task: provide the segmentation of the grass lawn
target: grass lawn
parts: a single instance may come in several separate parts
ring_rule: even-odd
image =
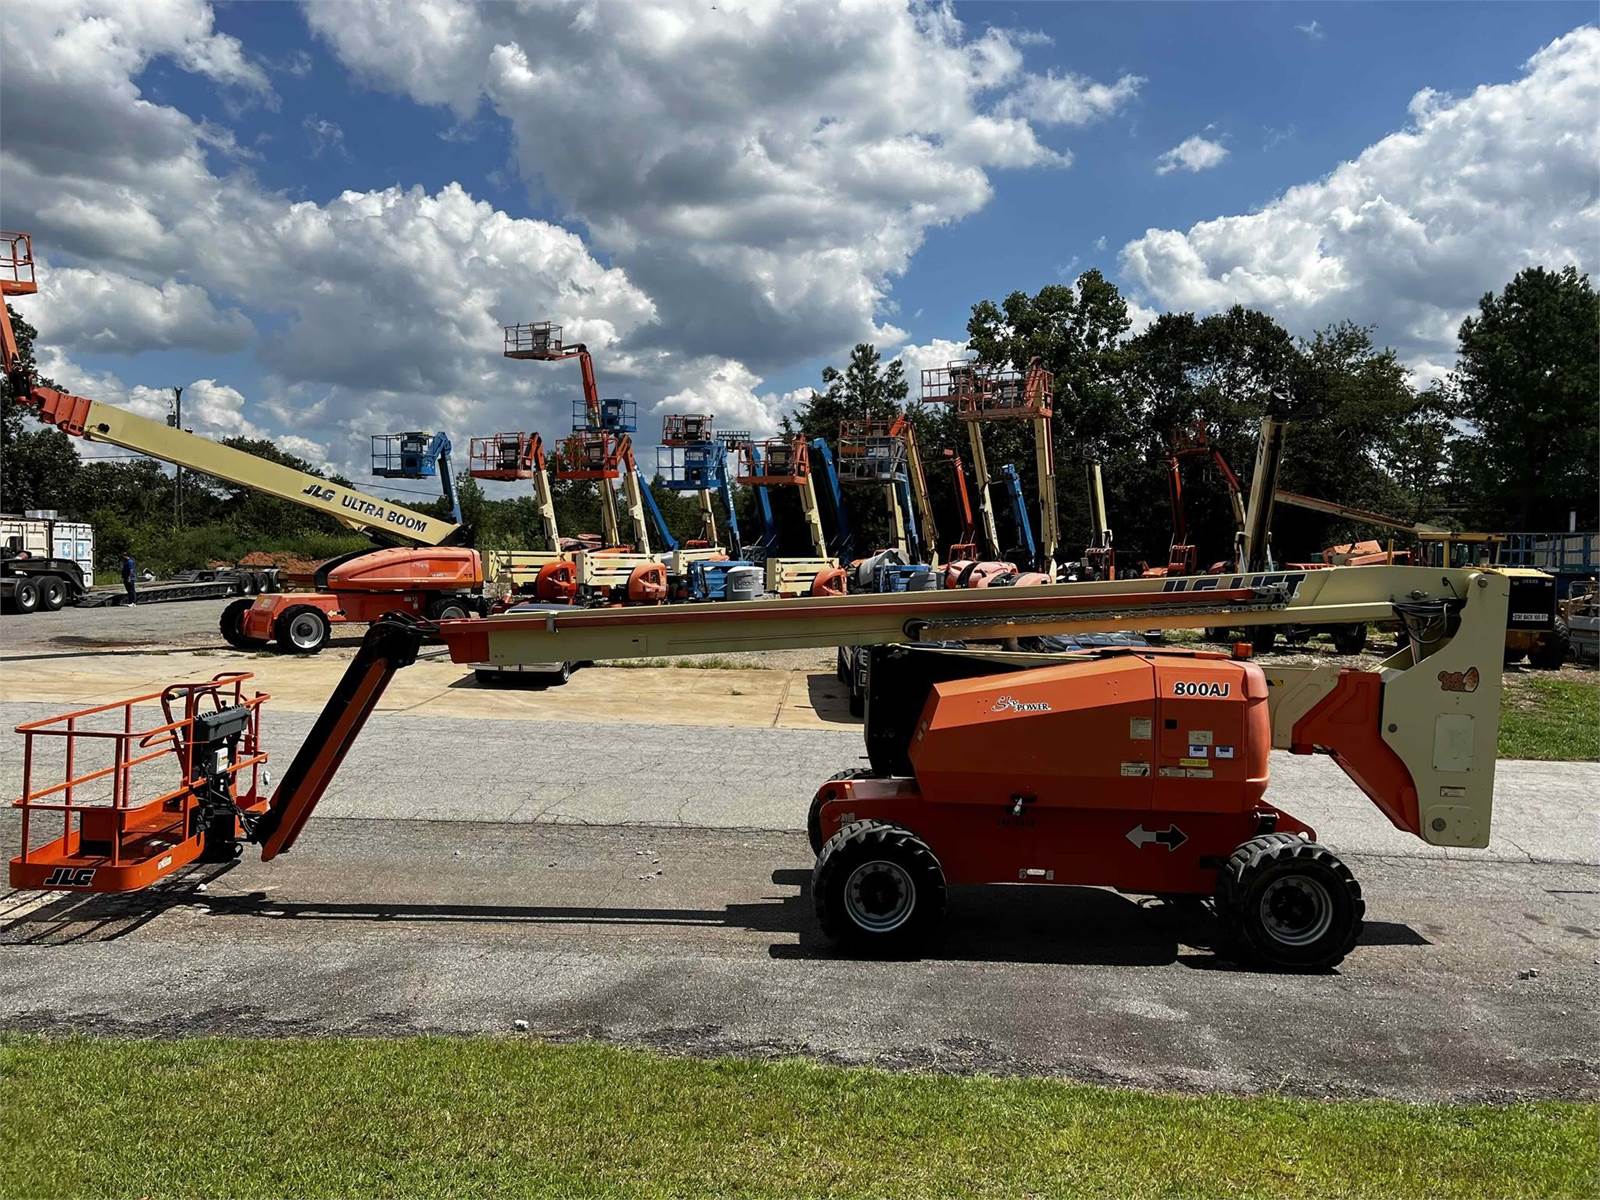
[[[1555,760],[1600,760],[1600,677],[1590,672],[1587,679],[1563,678],[1545,674],[1508,674],[1504,677],[1499,745],[1500,758]]]
[[[1394,1103],[1186,1097],[1121,1091],[1036,1079],[963,1078],[832,1068],[801,1062],[703,1061],[591,1044],[548,1045],[521,1038],[114,1041],[0,1037],[0,1194],[168,1196],[770,1195],[1227,1196],[1593,1196],[1597,1173],[1596,1105],[1544,1103],[1494,1107],[1426,1107]]]

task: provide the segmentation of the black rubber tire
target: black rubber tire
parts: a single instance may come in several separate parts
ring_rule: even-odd
[[[471,614],[471,609],[466,601],[457,597],[442,597],[431,602],[428,607],[429,618],[433,620],[452,620],[467,619]]]
[[[848,647],[841,646],[836,648],[836,677],[839,682],[849,684],[851,668]]]
[[[49,576],[39,579],[40,606],[44,611],[53,612],[61,610],[66,602],[68,587],[67,582],[58,576]]]
[[[1367,640],[1367,627],[1365,623],[1355,623],[1353,624],[1335,626],[1331,635],[1336,652],[1343,655],[1351,655],[1358,654],[1365,648]]]
[[[252,572],[245,571],[243,575],[243,595],[252,597],[260,593],[260,578]]]
[[[307,605],[292,606],[279,616],[274,624],[274,639],[280,651],[301,656],[313,655],[320,652],[327,644],[331,635],[331,625],[326,615],[321,609]],[[291,630],[297,621],[310,615],[317,623],[317,634],[313,637],[303,637],[299,643],[291,636]]]
[[[244,615],[252,606],[254,602],[251,598],[242,598],[231,601],[224,609],[219,620],[219,628],[222,637],[229,645],[239,649],[256,649],[266,645],[266,641],[246,636],[243,630]]]
[[[1536,669],[1545,670],[1557,670],[1564,664],[1571,648],[1571,638],[1569,626],[1564,619],[1557,617],[1550,633],[1528,653],[1529,664]]]
[[[1251,645],[1253,654],[1262,654],[1269,653],[1274,649],[1277,639],[1277,629],[1271,626],[1256,626],[1248,629],[1248,639]]]
[[[1202,630],[1204,640],[1213,643],[1226,643],[1229,639],[1230,629],[1223,627],[1207,627]]]
[[[237,597],[243,597],[248,595],[248,578],[246,574],[237,572],[231,582],[231,590],[233,595]]]
[[[20,578],[16,582],[12,598],[12,609],[19,614],[31,614],[40,607],[40,590],[37,581],[27,578]]]
[[[824,842],[822,836],[820,822],[820,810],[824,801],[821,787],[811,801],[808,811],[807,826],[808,841],[814,855],[820,855]],[[824,782],[833,782],[843,779],[869,778],[874,774],[870,769],[854,768],[837,772]]]
[[[851,716],[857,718],[864,718],[865,712],[865,695],[852,689],[848,704],[848,711]]]
[[[930,847],[907,828],[876,821],[860,821],[841,828],[822,848],[813,872],[812,897],[817,919],[824,936],[857,953],[891,954],[915,947],[932,933],[943,919],[947,895],[943,870]],[[860,923],[857,913],[870,919],[886,904],[891,906],[878,929]],[[876,865],[881,869],[864,879],[859,873]]]
[[[566,684],[571,678],[573,671],[573,666],[571,662],[563,661],[557,671],[547,674],[545,678],[548,686],[560,686]]]
[[[1275,833],[1255,837],[1236,848],[1218,873],[1215,907],[1219,926],[1218,953],[1238,961],[1288,970],[1326,970],[1339,964],[1361,936],[1365,906],[1360,886],[1346,865],[1327,848],[1291,834]],[[1313,924],[1303,945],[1288,939],[1270,925],[1266,910],[1274,907],[1275,896],[1279,906],[1273,914],[1280,922],[1309,921]],[[1327,925],[1318,932],[1324,914],[1303,915],[1305,897],[1311,896],[1313,908],[1324,908]],[[1285,881],[1301,879],[1301,890],[1279,890]]]

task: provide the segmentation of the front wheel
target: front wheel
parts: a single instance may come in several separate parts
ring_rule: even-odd
[[[813,871],[812,894],[817,919],[824,935],[858,952],[890,953],[912,947],[927,937],[942,921],[946,903],[946,885],[943,870],[930,847],[913,833],[899,826],[874,821],[858,821],[842,827],[823,847]]]
[[[1219,950],[1227,957],[1274,967],[1297,970],[1330,969],[1343,960],[1360,936],[1365,908],[1360,887],[1347,866],[1327,848],[1291,834],[1274,833],[1257,837],[1238,846],[1219,872],[1216,895],[1216,912],[1220,927]]]
[[[1350,655],[1359,654],[1365,647],[1367,639],[1367,627],[1363,622],[1351,625],[1336,626],[1332,632],[1332,639],[1336,652],[1342,655]]]
[[[331,626],[326,614],[316,607],[302,605],[290,608],[277,619],[274,626],[274,635],[280,649],[298,655],[312,655],[318,653],[327,643],[331,635]]]
[[[256,649],[266,644],[264,640],[248,636],[244,631],[244,619],[254,602],[251,598],[242,598],[230,602],[223,610],[219,622],[220,634],[229,645],[239,649]]]

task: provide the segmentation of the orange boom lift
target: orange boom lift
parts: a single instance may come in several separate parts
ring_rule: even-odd
[[[24,728],[23,850],[10,864],[13,887],[119,892],[144,886],[197,858],[225,861],[253,842],[267,861],[291,849],[390,680],[428,640],[443,640],[453,661],[511,663],[665,655],[733,649],[869,644],[866,739],[871,768],[833,777],[816,792],[808,822],[817,857],[811,892],[822,931],[844,945],[875,953],[933,935],[953,884],[1001,883],[1106,885],[1130,892],[1213,897],[1227,953],[1283,967],[1318,968],[1338,963],[1358,939],[1365,901],[1348,868],[1269,792],[1269,750],[1329,754],[1396,828],[1440,846],[1488,844],[1508,580],[1492,570],[1368,567],[1314,571],[789,599],[755,604],[586,609],[433,623],[398,614],[375,623],[269,801],[257,789],[259,696],[246,697],[233,675],[198,687],[218,699],[214,713],[141,724],[123,709],[110,771],[82,770],[93,712]],[[1038,656],[943,648],[951,642],[1105,630],[1320,623],[1336,620],[1404,620],[1411,639],[1376,672],[1329,666],[1257,665],[1243,646],[1233,654],[1134,647]],[[114,782],[154,753],[178,768],[176,780],[147,793]],[[65,778],[44,779],[32,743],[47,730],[66,739]],[[31,840],[46,813],[60,817],[59,837]],[[90,797],[93,783],[110,779],[111,796]]]

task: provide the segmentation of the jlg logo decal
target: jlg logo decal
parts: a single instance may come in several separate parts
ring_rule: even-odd
[[[1173,684],[1172,695],[1184,697],[1213,697],[1224,698],[1230,695],[1232,684],[1224,682],[1212,682],[1178,681]]]
[[[58,867],[46,878],[42,886],[48,888],[87,887],[91,885],[96,868],[78,868]]]

